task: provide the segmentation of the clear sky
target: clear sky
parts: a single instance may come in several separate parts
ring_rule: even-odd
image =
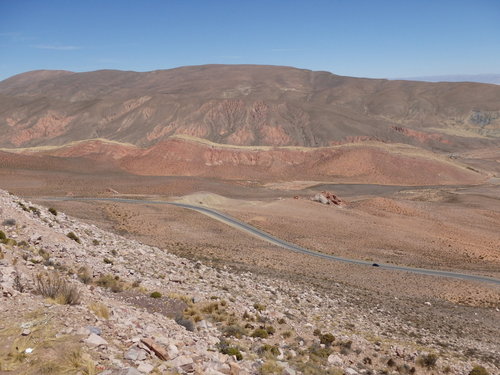
[[[144,71],[210,63],[286,65],[315,70],[324,70],[343,75],[385,78],[456,74],[500,73],[500,0],[331,0],[327,1],[261,0],[50,0],[0,0],[0,80],[25,71],[40,69],[61,69],[75,71],[114,69]]]

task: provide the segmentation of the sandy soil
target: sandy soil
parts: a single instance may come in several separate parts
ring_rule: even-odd
[[[173,200],[202,205],[226,212],[276,236],[309,248],[332,254],[380,262],[459,271],[500,277],[500,237],[497,229],[500,225],[500,203],[497,184],[467,187],[401,187],[374,185],[339,185],[338,190],[349,203],[343,208],[324,206],[309,200],[310,196],[324,186],[297,182],[284,184],[281,189],[276,183],[270,188],[252,181],[230,182],[196,178],[153,178],[117,176],[94,176],[90,183],[87,176],[38,176],[27,173],[9,180],[6,188],[24,195],[64,196],[69,192],[79,195],[119,196],[106,190],[108,186],[125,196],[139,196]],[[311,257],[299,256],[268,244],[195,212],[175,207],[165,206],[80,202],[48,202],[41,202],[120,233],[169,250],[180,255],[239,270],[248,270],[322,285],[328,288],[334,282],[400,297],[411,295],[423,298],[441,298],[470,305],[500,306],[500,294],[497,287],[431,277],[427,277],[322,261]],[[306,186],[298,191],[297,186]]]

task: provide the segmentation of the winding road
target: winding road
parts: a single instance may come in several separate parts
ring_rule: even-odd
[[[375,263],[367,261],[349,258],[340,257],[319,252],[307,249],[280,239],[254,227],[244,222],[238,220],[230,216],[208,208],[189,204],[174,202],[150,200],[131,199],[121,198],[94,198],[56,197],[50,197],[43,200],[70,201],[107,201],[120,203],[139,204],[159,204],[176,206],[196,211],[222,222],[244,232],[248,233],[272,244],[297,253],[318,257],[327,260],[372,267],[376,265],[378,269],[409,272],[418,274],[450,278],[495,284],[500,286],[500,279],[477,275],[429,269],[402,266],[380,263]]]

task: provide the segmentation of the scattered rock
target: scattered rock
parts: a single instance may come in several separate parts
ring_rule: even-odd
[[[145,344],[148,348],[152,350],[159,359],[163,360],[167,360],[169,359],[168,352],[165,348],[156,342],[152,339],[148,338],[143,338],[145,339],[141,339],[141,342]]]
[[[91,333],[88,338],[83,341],[90,347],[93,348],[103,346],[108,346],[108,342],[101,337],[94,333]]]

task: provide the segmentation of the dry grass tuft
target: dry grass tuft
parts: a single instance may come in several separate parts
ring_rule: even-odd
[[[89,305],[89,309],[97,316],[104,319],[109,319],[110,315],[108,307],[102,303],[98,302],[96,302]]]
[[[78,288],[67,281],[56,273],[44,273],[36,275],[35,284],[35,289],[37,293],[52,299],[58,303],[62,304],[75,305],[80,303],[81,296]]]

